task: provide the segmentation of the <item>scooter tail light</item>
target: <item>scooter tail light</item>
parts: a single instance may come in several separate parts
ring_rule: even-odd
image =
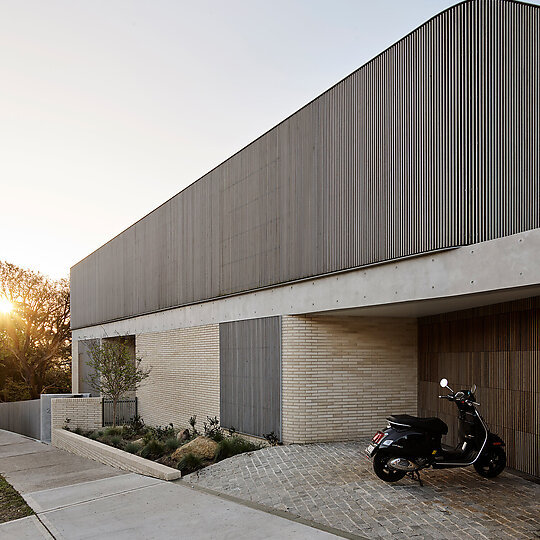
[[[385,435],[383,432],[379,431],[374,435],[374,436],[372,440],[373,443],[377,444],[383,439]]]

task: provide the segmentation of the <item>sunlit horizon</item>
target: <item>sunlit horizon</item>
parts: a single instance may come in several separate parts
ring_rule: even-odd
[[[12,302],[8,299],[4,297],[0,297],[0,314],[8,314],[12,312],[14,308],[14,306]]]

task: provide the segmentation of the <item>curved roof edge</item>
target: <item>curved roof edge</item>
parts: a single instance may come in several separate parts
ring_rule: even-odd
[[[507,4],[513,4],[540,9],[540,5],[524,2],[517,0],[464,0],[453,5],[434,15],[387,47],[369,60],[353,71],[319,94],[304,105],[248,143],[212,168],[178,192],[137,220],[73,265],[70,269],[70,271],[77,266],[90,257],[99,250],[120,236],[141,221],[155,212],[188,189],[252,145],[272,131],[309,106],[314,102],[375,61],[387,52],[395,47],[433,21],[452,11],[457,9],[465,4],[484,2],[488,1]]]

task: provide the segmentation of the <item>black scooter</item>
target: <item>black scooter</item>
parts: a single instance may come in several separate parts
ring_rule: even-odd
[[[489,431],[485,422],[476,409],[479,404],[475,402],[476,384],[469,390],[453,391],[448,385],[448,381],[443,378],[440,382],[441,387],[449,389],[450,394],[438,397],[457,403],[459,414],[458,446],[452,449],[441,444],[441,437],[448,433],[448,426],[438,418],[420,418],[408,415],[394,415],[387,418],[389,423],[385,431],[377,431],[370,444],[365,450],[368,457],[373,459],[373,468],[378,477],[387,482],[394,482],[400,480],[407,474],[412,478],[421,482],[419,471],[429,467],[437,469],[473,466],[482,477],[494,478],[503,471],[506,465],[506,456],[502,439]]]

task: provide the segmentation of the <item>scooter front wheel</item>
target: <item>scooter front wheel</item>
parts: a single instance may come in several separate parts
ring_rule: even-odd
[[[389,467],[388,462],[396,456],[392,456],[384,453],[378,453],[374,456],[373,465],[374,471],[377,476],[381,479],[386,482],[395,482],[400,480],[406,475],[406,471],[397,470]]]
[[[501,447],[491,447],[482,453],[478,460],[474,463],[474,467],[478,474],[486,478],[493,478],[499,475],[504,469],[506,465],[506,455],[504,449]]]

